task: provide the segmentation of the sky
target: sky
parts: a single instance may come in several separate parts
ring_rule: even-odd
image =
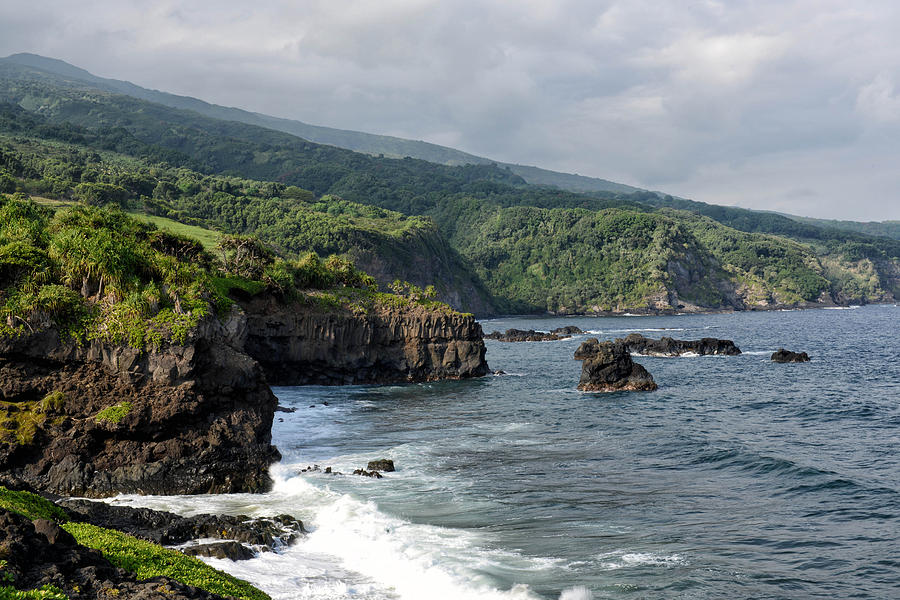
[[[104,77],[308,123],[430,141],[494,159],[608,179],[702,201],[818,217],[863,220],[900,219],[900,2],[889,0],[666,1],[662,0],[319,0],[96,2],[6,0],[0,6],[0,55],[29,51],[66,61]]]

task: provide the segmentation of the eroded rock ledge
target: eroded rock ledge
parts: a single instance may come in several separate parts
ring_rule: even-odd
[[[376,308],[367,314],[357,315],[345,309],[321,311],[300,304],[285,306],[265,298],[257,298],[243,304],[247,321],[236,334],[244,340],[243,347],[263,368],[270,384],[277,385],[384,383],[428,381],[482,376],[488,373],[481,327],[472,316],[448,311],[431,311],[418,306],[398,308]]]

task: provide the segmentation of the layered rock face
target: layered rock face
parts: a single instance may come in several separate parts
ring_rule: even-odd
[[[204,321],[185,346],[167,345],[148,352],[96,342],[85,346],[62,342],[52,327],[32,336],[0,340],[0,467],[9,480],[24,482],[40,490],[61,494],[97,497],[123,493],[159,494],[214,493],[263,490],[269,486],[268,466],[280,457],[271,442],[271,424],[277,402],[258,364],[234,346],[234,340],[216,319]]]
[[[430,311],[416,306],[374,310],[360,316],[343,309],[324,311],[301,305],[282,306],[262,297],[244,304],[246,323],[237,334],[245,340],[243,346],[246,352],[261,364],[270,383],[277,385],[380,383],[425,381],[483,376],[488,373],[481,327],[470,315]]]
[[[618,340],[614,342],[600,342],[594,337],[582,343],[575,353],[574,358],[582,361],[582,373],[578,386],[578,390],[596,392],[635,391],[649,391],[656,390],[657,386],[649,372],[642,366],[633,362],[626,346]]]
[[[732,340],[726,340],[714,338],[703,338],[699,340],[677,340],[670,337],[663,337],[658,340],[645,337],[639,334],[633,333],[622,339],[617,339],[616,342],[622,342],[631,353],[654,356],[678,356],[690,353],[701,355],[740,355],[741,351]]]

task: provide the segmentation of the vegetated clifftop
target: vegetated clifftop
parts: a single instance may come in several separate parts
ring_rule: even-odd
[[[451,311],[429,309],[413,304],[391,306],[377,305],[362,314],[343,307],[325,310],[304,305],[279,303],[270,297],[258,297],[242,303],[247,314],[245,327],[241,332],[246,352],[261,364],[270,383],[278,385],[380,383],[477,377],[488,373],[481,327],[472,316]]]

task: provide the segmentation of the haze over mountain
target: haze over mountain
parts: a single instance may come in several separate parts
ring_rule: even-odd
[[[26,51],[62,58],[98,74],[217,103],[329,126],[423,140],[497,160],[590,175],[703,201],[826,218],[877,220],[900,218],[897,132],[900,122],[897,83],[900,49],[893,41],[900,26],[900,6],[887,0],[875,0],[860,8],[839,2],[790,1],[667,3],[616,0],[510,4],[493,0],[447,4],[431,0],[392,0],[384,3],[270,2],[264,7],[235,2],[92,2],[85,6],[55,1],[37,3],[14,0],[0,5],[0,55]]]
[[[551,171],[537,167],[502,163],[436,144],[368,133],[324,127],[213,104],[194,98],[147,89],[126,81],[98,77],[85,70],[60,60],[29,53],[18,53],[2,59],[3,62],[30,67],[68,79],[89,84],[98,89],[131,96],[177,108],[192,110],[210,117],[241,122],[286,132],[319,143],[332,145],[369,154],[400,158],[407,156],[447,165],[479,164],[496,164],[506,167],[530,183],[540,185],[550,185],[574,191],[606,191],[630,193],[639,190],[635,187],[602,179]]]

